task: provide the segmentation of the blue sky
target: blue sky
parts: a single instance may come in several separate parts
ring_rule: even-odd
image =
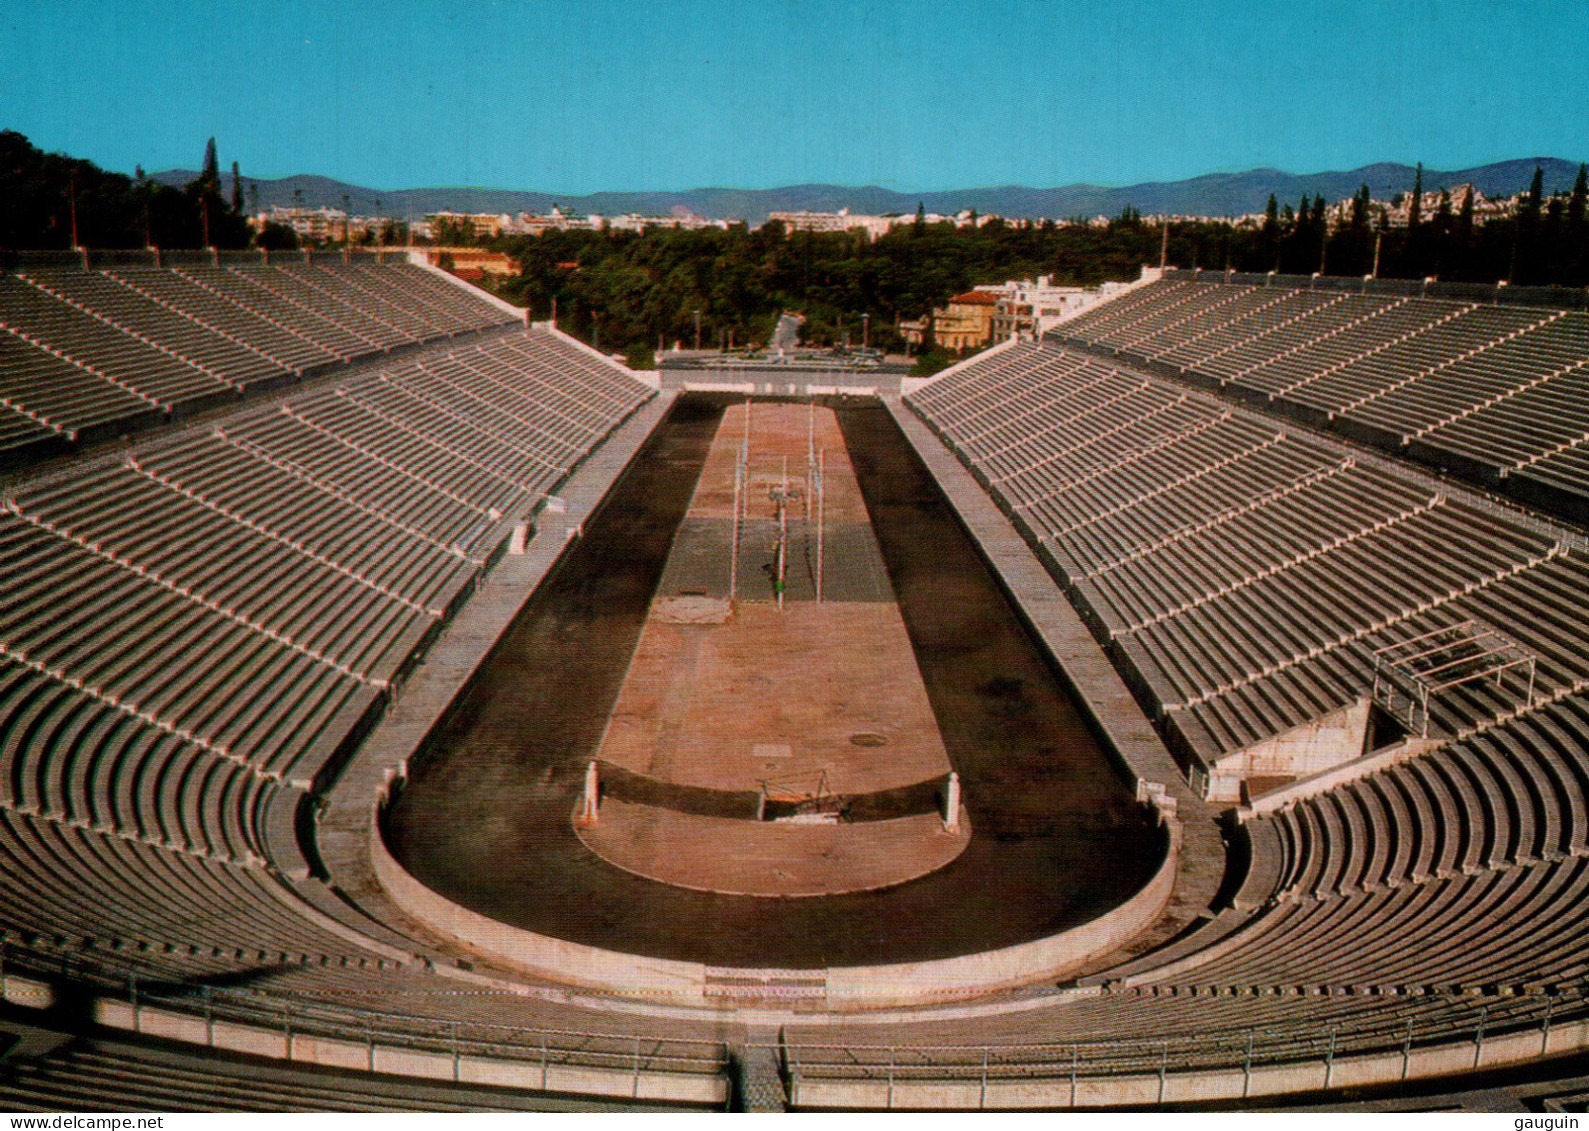
[[[1589,5],[1577,0],[1062,0],[817,2],[702,0],[698,3],[532,0],[439,2],[0,0],[0,122],[46,148],[88,158],[110,169],[196,167],[207,136],[250,177],[314,172],[381,189],[457,184],[573,192],[835,182],[920,190],[1003,184],[1132,183],[1265,166],[1307,173],[1393,159],[1447,170],[1517,156],[1589,157],[1589,84],[1580,54],[1589,40]]]

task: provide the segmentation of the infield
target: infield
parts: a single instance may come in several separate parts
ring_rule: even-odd
[[[973,834],[958,858],[925,876],[873,890],[792,899],[702,891],[642,877],[602,859],[579,840],[569,819],[623,689],[654,602],[689,532],[685,518],[726,403],[685,396],[673,409],[554,573],[533,596],[412,761],[407,786],[384,816],[383,832],[395,856],[420,882],[466,908],[542,935],[633,954],[727,966],[806,968],[933,960],[1027,942],[1097,918],[1142,889],[1165,855],[1165,838],[1134,800],[1121,768],[1102,750],[885,409],[875,404],[839,403],[835,413],[886,573],[855,583],[856,592],[889,583],[947,756],[963,780]],[[663,782],[674,793],[666,805],[714,816],[753,794]],[[936,799],[909,784],[910,770],[868,815],[884,819],[925,813]],[[892,735],[880,733],[885,744],[853,746],[868,761],[898,747]],[[626,785],[653,789],[658,779],[632,772]],[[662,798],[624,794],[619,800],[655,803]]]

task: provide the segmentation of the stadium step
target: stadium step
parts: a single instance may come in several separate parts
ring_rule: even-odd
[[[731,1051],[730,1056],[734,1074],[736,1110],[752,1113],[769,1113],[787,1111],[788,1097],[775,1049],[769,1045],[758,1044]]]

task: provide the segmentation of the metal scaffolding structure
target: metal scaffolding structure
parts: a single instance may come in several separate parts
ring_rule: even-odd
[[[1537,664],[1536,655],[1499,631],[1472,618],[1375,649],[1372,654],[1374,668],[1373,701],[1415,734],[1428,737],[1430,700],[1455,687],[1492,679],[1499,690],[1507,686],[1509,672],[1513,682],[1521,683],[1520,694],[1522,705],[1533,706]]]

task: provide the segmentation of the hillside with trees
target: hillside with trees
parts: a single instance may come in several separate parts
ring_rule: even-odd
[[[213,247],[242,249],[251,243],[243,209],[242,186],[235,162],[224,190],[214,138],[209,139],[199,175],[180,188],[155,182],[138,170],[134,177],[105,171],[88,161],[39,151],[23,134],[8,130],[0,132],[0,250],[66,249],[76,246],[108,249],[154,247],[172,249]]]
[[[800,310],[806,317],[802,340],[818,345],[861,342],[863,314],[869,316],[869,343],[889,350],[902,347],[894,327],[898,318],[914,318],[976,283],[1049,273],[1086,285],[1135,276],[1141,262],[1157,259],[1159,233],[1142,225],[1099,228],[994,221],[977,228],[958,229],[951,224],[908,224],[873,242],[862,233],[787,233],[777,221],[756,229],[648,229],[644,234],[566,231],[503,239],[492,244],[522,264],[521,275],[496,284],[498,292],[544,319],[556,308],[560,325],[607,350],[695,340],[695,312],[700,311],[703,346],[767,341],[781,311]]]
[[[788,232],[776,221],[758,228],[648,229],[644,232],[567,230],[490,242],[522,265],[519,275],[489,284],[542,319],[556,311],[560,325],[601,348],[643,357],[660,342],[694,344],[698,317],[702,345],[763,343],[785,309],[805,314],[804,340],[815,346],[860,341],[864,316],[872,346],[902,349],[897,321],[918,318],[972,286],[1049,274],[1056,283],[1088,286],[1135,277],[1142,263],[1158,263],[1163,246],[1169,264],[1183,268],[1401,278],[1582,287],[1589,283],[1589,185],[1581,164],[1571,190],[1545,193],[1545,171],[1536,165],[1512,215],[1478,224],[1471,195],[1426,191],[1420,165],[1396,225],[1365,182],[1340,216],[1322,195],[1304,196],[1294,205],[1271,197],[1260,221],[1188,220],[1172,222],[1167,235],[1128,204],[1109,224],[999,219],[964,226],[926,222],[924,211],[874,242],[862,233]],[[223,176],[213,138],[206,147],[200,172],[181,187],[104,171],[90,162],[40,151],[21,134],[4,130],[0,145],[0,249],[130,248],[291,247],[297,242],[289,229],[270,226],[256,236],[246,226],[243,186],[236,164]]]
[[[780,312],[795,309],[806,315],[803,339],[814,346],[860,340],[862,315],[868,315],[871,345],[901,349],[896,321],[918,317],[975,285],[1050,274],[1057,284],[1089,286],[1136,277],[1141,264],[1157,264],[1163,250],[1170,266],[1246,272],[1362,276],[1377,271],[1380,277],[1581,287],[1589,282],[1589,227],[1586,223],[1586,171],[1581,165],[1572,191],[1545,196],[1537,170],[1513,218],[1475,224],[1471,195],[1425,194],[1416,180],[1405,227],[1393,227],[1363,186],[1338,224],[1328,224],[1329,207],[1321,195],[1283,205],[1272,198],[1261,222],[1181,221],[1171,223],[1166,246],[1163,229],[1129,208],[1108,225],[992,220],[979,226],[909,222],[873,242],[861,233],[786,232],[776,221],[753,231],[743,228],[631,232],[551,231],[537,237],[506,237],[490,244],[521,263],[521,275],[495,284],[499,293],[545,319],[556,309],[560,325],[606,350],[623,350],[693,342],[698,311],[703,345],[765,343]]]

